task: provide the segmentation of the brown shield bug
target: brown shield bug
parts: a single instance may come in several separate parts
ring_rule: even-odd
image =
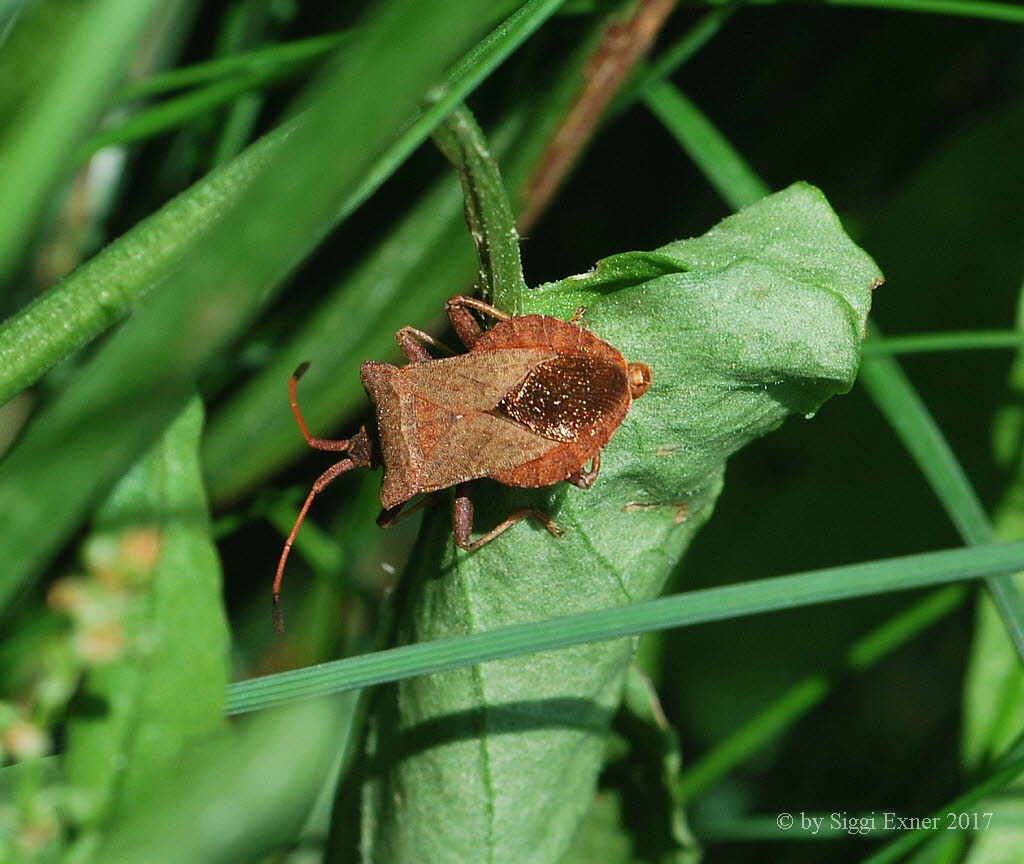
[[[363,427],[349,440],[332,440],[312,437],[298,407],[295,384],[309,366],[303,363],[289,380],[290,404],[303,435],[311,447],[348,454],[316,479],[282,551],[273,586],[273,605],[276,628],[283,631],[279,597],[283,573],[292,544],[315,496],[339,475],[353,468],[384,466],[379,526],[390,526],[430,500],[429,494],[455,486],[453,526],[456,545],[472,552],[528,516],[536,517],[555,537],[563,533],[548,516],[532,508],[516,511],[477,540],[471,540],[474,507],[466,484],[473,479],[489,478],[509,486],[536,488],[566,480],[580,488],[589,488],[598,476],[601,452],[626,415],[632,401],[651,385],[651,370],[644,363],[627,363],[619,351],[577,324],[585,309],[581,306],[569,322],[542,315],[511,316],[482,301],[461,295],[447,301],[446,312],[467,353],[435,359],[426,346],[448,351],[427,334],[409,326],[396,332],[396,340],[409,362],[403,366],[364,361],[360,378],[376,410],[376,433]],[[485,331],[472,310],[496,319],[497,323]],[[401,509],[417,493],[429,493],[420,504]]]

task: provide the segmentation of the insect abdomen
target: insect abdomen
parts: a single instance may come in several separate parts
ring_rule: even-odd
[[[610,420],[617,426],[624,407],[629,405],[629,389],[624,367],[602,358],[587,354],[561,354],[535,366],[521,382],[500,400],[495,410],[543,437],[553,441],[572,442],[583,436],[590,437],[588,433],[592,428],[605,426]]]

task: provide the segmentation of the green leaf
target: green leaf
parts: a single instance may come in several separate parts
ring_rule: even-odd
[[[616,789],[600,790],[582,819],[578,832],[566,854],[559,859],[559,864],[590,864],[599,860],[603,864],[634,864],[633,840],[625,826],[624,805],[621,795]]]
[[[78,823],[88,830],[98,830],[136,807],[136,799],[162,787],[187,745],[222,727],[223,695],[228,676],[228,631],[222,603],[219,560],[211,539],[198,457],[203,408],[196,397],[170,427],[156,446],[129,472],[100,507],[94,534],[87,543],[87,556],[104,568],[103,579],[122,586],[124,612],[106,626],[122,633],[124,652],[110,663],[93,667],[70,723],[65,768],[80,808]]]
[[[580,304],[588,306],[584,324],[632,360],[649,364],[654,380],[604,452],[601,477],[590,491],[561,486],[541,491],[507,491],[482,483],[476,528],[487,528],[526,502],[551,512],[567,532],[559,541],[525,522],[471,555],[454,550],[447,514],[431,517],[413,568],[399,627],[399,642],[412,643],[640,601],[656,596],[696,530],[711,514],[728,454],[780,424],[791,413],[811,414],[831,395],[848,390],[854,381],[871,292],[882,277],[872,261],[848,239],[819,191],[799,183],[725,220],[704,237],[671,244],[657,251],[675,263],[676,271],[606,291],[600,270],[541,287],[526,297],[525,310],[567,317]],[[373,774],[367,786],[364,842],[374,858],[391,861],[556,861],[565,850],[592,798],[608,723],[617,704],[634,641],[620,640],[537,655],[527,662],[507,660],[399,683],[380,694],[375,722]]]
[[[132,864],[192,864],[196,862],[215,864],[265,860],[266,856],[287,848],[296,838],[339,751],[343,750],[352,728],[356,694],[332,700],[322,700],[268,713],[242,726],[238,733],[192,749],[162,787],[150,790],[113,829],[97,853],[95,860]]]
[[[77,143],[89,132],[125,72],[131,52],[159,3],[154,0],[84,0],[70,4],[61,0],[47,0],[30,5],[18,22],[0,57],[0,187],[0,283],[17,264],[36,221],[56,183],[73,167],[68,161]]]
[[[633,662],[628,669],[623,690],[623,703],[615,722],[613,734],[619,733],[629,746],[621,758],[610,759],[603,773],[601,786],[568,853],[558,864],[604,860],[599,843],[606,842],[632,853],[621,859],[627,861],[639,860],[661,864],[698,864],[701,853],[686,823],[679,788],[679,771],[682,760],[678,738],[666,719],[653,684]]]

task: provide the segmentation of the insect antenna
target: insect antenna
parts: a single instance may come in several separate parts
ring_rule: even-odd
[[[303,362],[295,370],[289,381],[289,396],[291,408],[301,431],[307,443],[315,449],[330,451],[343,451],[348,449],[349,440],[335,440],[316,437],[311,435],[298,405],[296,387],[299,380],[306,372],[310,366],[309,362]]]
[[[280,592],[285,566],[299,529],[306,516],[315,497],[338,476],[356,467],[373,467],[376,463],[374,443],[364,426],[355,435],[348,439],[334,440],[314,437],[310,434],[297,402],[296,384],[309,367],[309,362],[300,364],[289,380],[290,404],[304,438],[311,447],[322,450],[347,452],[347,456],[328,468],[314,483],[299,513],[282,551],[272,587],[272,606],[275,629],[282,636],[285,631],[280,602]]]
[[[272,605],[275,628],[279,634],[284,635],[285,629],[280,604],[280,590],[285,566],[299,529],[307,514],[314,498],[331,482],[339,476],[355,467],[359,467],[359,463],[350,458],[345,458],[336,463],[324,472],[314,483],[299,513],[285,544],[280,558],[272,588]]]

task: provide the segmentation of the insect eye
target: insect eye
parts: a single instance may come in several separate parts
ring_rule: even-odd
[[[652,380],[652,374],[650,369],[645,363],[630,363],[627,368],[629,384],[632,398],[635,399],[644,394],[650,387]]]

